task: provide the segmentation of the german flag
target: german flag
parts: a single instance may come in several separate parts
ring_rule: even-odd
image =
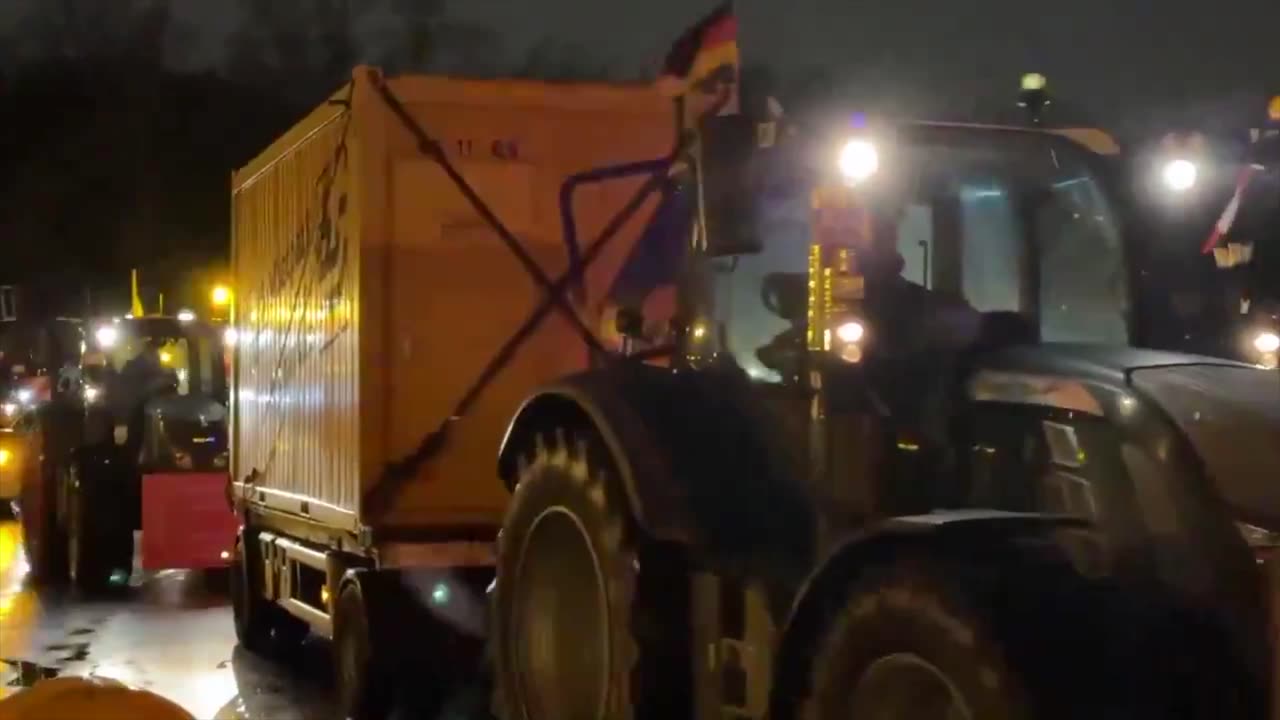
[[[667,57],[657,84],[658,90],[672,97],[684,96],[694,89],[712,95],[727,88],[733,95],[726,98],[736,105],[736,90],[740,60],[737,38],[737,21],[731,0],[724,3],[697,24],[685,31],[673,46]]]

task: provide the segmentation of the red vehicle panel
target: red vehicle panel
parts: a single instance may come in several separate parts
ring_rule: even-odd
[[[149,570],[172,569],[208,569],[228,566],[239,522],[226,500],[227,477],[226,473],[170,473],[145,475],[142,480],[142,525],[141,558],[142,568]]]

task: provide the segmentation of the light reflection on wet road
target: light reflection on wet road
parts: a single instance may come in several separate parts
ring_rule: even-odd
[[[327,649],[318,644],[306,653],[301,667],[289,671],[246,653],[236,647],[229,604],[219,578],[191,572],[171,571],[145,576],[117,601],[85,603],[63,594],[38,593],[28,582],[20,525],[0,517],[0,698],[45,674],[107,676],[151,690],[179,703],[197,718],[224,720],[332,720],[333,704],[328,686]]]

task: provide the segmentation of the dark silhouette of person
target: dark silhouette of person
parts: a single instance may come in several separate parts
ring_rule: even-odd
[[[937,352],[958,352],[974,346],[979,340],[983,315],[958,294],[926,287],[903,276],[905,261],[898,248],[900,224],[905,214],[906,202],[896,199],[873,213],[871,241],[860,253],[860,266],[866,281],[866,312],[876,327],[877,337],[887,345],[885,351],[895,355]]]
[[[166,341],[159,338],[147,338],[141,351],[125,363],[114,379],[115,388],[111,395],[114,399],[112,408],[116,423],[125,425],[128,429],[128,435],[124,446],[130,457],[136,457],[141,448],[143,429],[145,422],[145,406],[151,398],[175,386],[176,376],[171,370],[165,367],[161,357],[161,350]]]

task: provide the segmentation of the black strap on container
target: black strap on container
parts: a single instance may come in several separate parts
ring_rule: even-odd
[[[436,161],[475,210],[492,228],[533,279],[545,290],[545,295],[518,329],[502,346],[463,395],[449,416],[435,429],[424,436],[415,450],[399,460],[389,463],[362,500],[365,513],[374,516],[384,513],[398,495],[403,484],[416,476],[422,465],[436,455],[446,444],[451,427],[471,410],[484,391],[510,362],[520,347],[555,308],[566,316],[595,356],[607,354],[594,334],[584,323],[567,299],[568,291],[580,282],[585,271],[616,236],[649,196],[662,188],[672,167],[684,150],[678,145],[667,158],[619,166],[619,174],[611,174],[606,170],[584,174],[578,182],[635,174],[649,173],[649,177],[583,252],[579,254],[575,236],[566,237],[570,250],[569,267],[565,273],[552,282],[513,234],[451,163],[439,143],[420,126],[377,74],[372,73],[373,85],[391,110],[417,141],[419,151]]]

